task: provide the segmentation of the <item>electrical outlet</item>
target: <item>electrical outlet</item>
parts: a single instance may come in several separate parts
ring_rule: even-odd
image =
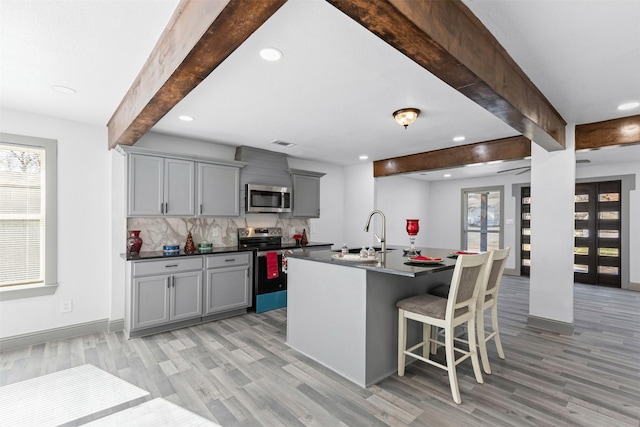
[[[72,312],[72,308],[73,308],[72,304],[72,300],[64,300],[60,302],[60,312],[63,313],[67,313]]]
[[[292,236],[296,234],[296,232],[295,227],[291,227],[290,231],[290,235]]]
[[[219,235],[219,229],[216,227],[214,227],[212,231],[213,238],[214,237],[218,237]]]

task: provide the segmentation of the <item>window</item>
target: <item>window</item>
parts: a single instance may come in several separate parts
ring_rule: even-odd
[[[0,133],[0,257],[2,265],[0,269],[0,299],[9,299],[54,293],[56,285],[56,221],[56,141],[45,139]]]
[[[502,223],[503,209],[502,187],[495,188],[475,189],[463,189],[463,238],[462,247],[466,250],[486,251],[501,248],[503,243]]]

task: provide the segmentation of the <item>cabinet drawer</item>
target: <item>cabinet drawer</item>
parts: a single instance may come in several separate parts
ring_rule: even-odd
[[[177,258],[149,261],[138,261],[133,263],[133,277],[139,276],[157,274],[168,274],[180,271],[197,270],[201,270],[203,265],[203,260],[201,256],[197,256],[193,257]]]
[[[249,264],[252,256],[252,252],[241,252],[237,253],[230,253],[226,255],[206,256],[206,267],[207,269]]]

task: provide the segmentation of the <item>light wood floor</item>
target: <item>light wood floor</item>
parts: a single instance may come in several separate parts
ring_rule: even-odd
[[[224,426],[507,426],[640,426],[640,292],[575,284],[575,332],[573,336],[561,335],[528,328],[526,324],[528,309],[528,279],[504,276],[499,299],[501,333],[507,360],[499,360],[493,343],[488,346],[493,374],[484,376],[485,384],[476,384],[469,360],[457,367],[463,404],[456,406],[451,397],[446,372],[418,362],[410,365],[404,378],[394,375],[367,389],[362,389],[287,347],[285,343],[286,308],[260,314],[251,314],[140,339],[125,340],[122,333],[100,333],[0,353],[0,386],[87,363],[92,364],[151,393],[149,399],[161,397]]]

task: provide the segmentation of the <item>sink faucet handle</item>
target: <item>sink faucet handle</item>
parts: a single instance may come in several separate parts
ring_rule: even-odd
[[[385,240],[383,238],[379,236],[375,233],[374,234],[375,238],[377,239],[379,243],[381,243]]]

